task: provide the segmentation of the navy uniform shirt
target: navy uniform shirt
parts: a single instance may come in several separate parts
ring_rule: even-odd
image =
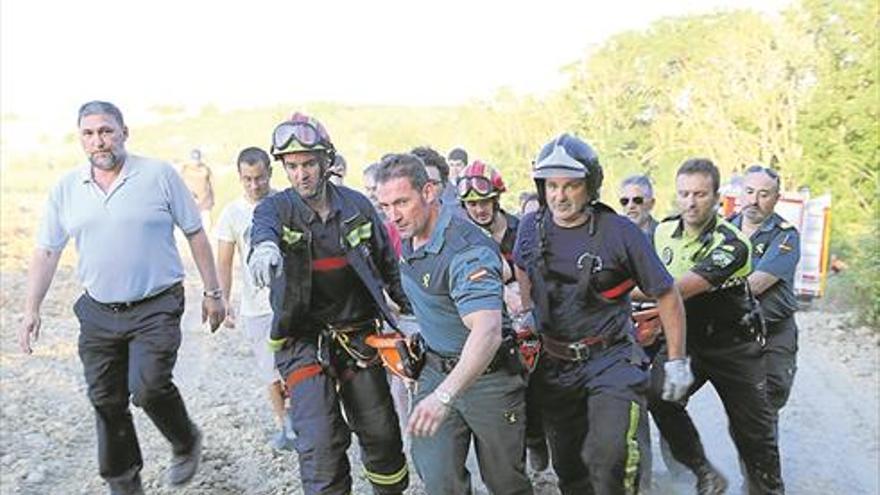
[[[495,242],[479,228],[448,209],[441,207],[439,218],[429,241],[413,252],[411,239],[402,242],[401,271],[403,288],[411,304],[426,343],[431,350],[445,356],[456,356],[460,354],[470,331],[461,319],[478,310],[504,310],[501,279],[502,273],[501,258]],[[504,313],[504,326],[509,326],[509,321]]]
[[[340,230],[341,214],[341,200],[333,190],[328,188],[330,204],[330,211],[326,221],[322,221],[319,215],[313,212],[307,223],[312,234],[312,287],[309,318],[316,324],[340,324],[358,322],[378,317],[378,312],[368,291],[346,259],[346,250],[341,241],[343,237]]]
[[[800,257],[800,247],[799,234],[796,228],[774,211],[749,238],[752,244],[752,265],[754,270],[767,273],[779,279],[776,283],[759,296],[762,313],[768,323],[774,323],[790,317],[797,309],[797,301],[794,292],[794,277]],[[742,224],[742,214],[732,217],[731,222],[739,228]]]
[[[596,234],[590,235],[592,220],[580,226],[571,228],[560,227],[553,222],[549,210],[545,214],[547,286],[549,292],[550,322],[539,325],[560,340],[572,341],[591,336],[606,335],[612,337],[632,331],[631,308],[628,292],[635,284],[650,297],[657,297],[673,287],[674,281],[661,262],[642,231],[628,219],[617,214],[603,205],[599,205],[606,211],[591,218],[597,219]],[[528,266],[533,265],[540,254],[536,212],[528,214],[521,220],[514,253],[516,265],[528,272]],[[581,297],[577,293],[578,282],[583,270],[592,267],[597,282],[601,283],[600,292],[596,297]]]

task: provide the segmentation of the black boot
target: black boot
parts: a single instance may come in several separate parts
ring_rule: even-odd
[[[695,471],[697,479],[696,487],[698,495],[720,495],[726,492],[728,485],[726,478],[716,469],[711,464],[706,463]]]

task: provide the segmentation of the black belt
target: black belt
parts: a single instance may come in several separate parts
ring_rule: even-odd
[[[620,341],[613,342],[603,336],[594,336],[585,338],[574,342],[560,341],[547,336],[546,334],[540,334],[543,349],[553,357],[564,360],[571,361],[585,361],[595,352],[605,350]]]
[[[460,356],[451,356],[449,357],[443,356],[429,349],[426,349],[425,356],[425,363],[430,366],[446,374],[450,373],[460,360]],[[499,354],[497,354],[483,372],[482,375],[490,374],[500,370],[503,364],[502,359],[499,359]]]
[[[178,282],[161,291],[139,300],[128,302],[106,303],[98,301],[86,292],[85,295],[91,300],[100,306],[114,312],[124,312],[142,304],[158,298],[168,293],[174,289],[182,287],[182,282]]]

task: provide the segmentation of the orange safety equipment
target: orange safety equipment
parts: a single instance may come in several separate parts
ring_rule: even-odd
[[[507,190],[501,175],[495,168],[480,161],[476,160],[461,171],[457,180],[456,187],[457,193],[460,201],[474,201],[485,199],[495,198]]]
[[[398,332],[375,334],[368,335],[365,339],[366,344],[378,350],[381,359],[384,365],[390,372],[406,381],[416,380],[424,363],[425,348],[421,336],[417,334],[408,337]]]
[[[659,314],[659,309],[655,306],[643,307],[632,312],[632,317],[636,331],[636,341],[643,347],[652,345],[662,333],[662,326]]]

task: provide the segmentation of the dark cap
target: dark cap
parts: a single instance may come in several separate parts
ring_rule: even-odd
[[[450,160],[457,160],[463,163],[468,164],[468,154],[464,149],[460,148],[455,148],[449,152],[447,159]]]

